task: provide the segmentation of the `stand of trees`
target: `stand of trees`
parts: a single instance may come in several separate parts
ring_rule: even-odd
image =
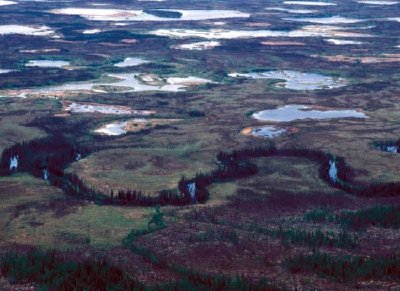
[[[210,195],[207,189],[210,184],[245,178],[257,174],[258,168],[253,160],[260,157],[280,156],[293,157],[303,157],[319,163],[320,167],[319,171],[321,178],[332,186],[356,195],[369,197],[386,196],[392,196],[400,194],[400,182],[390,183],[370,184],[354,181],[354,174],[351,168],[347,166],[343,158],[337,157],[335,158],[329,154],[317,150],[293,148],[278,149],[273,146],[253,148],[247,148],[230,152],[221,152],[217,154],[218,168],[209,173],[199,173],[193,178],[182,177],[178,184],[178,191],[172,190],[163,190],[156,196],[147,195],[136,189],[116,190],[106,193],[87,185],[75,174],[64,173],[64,169],[79,157],[83,158],[90,153],[89,149],[76,147],[73,142],[69,141],[60,134],[59,135],[17,144],[3,151],[0,162],[0,175],[10,175],[10,159],[18,155],[18,171],[28,172],[37,177],[44,177],[44,171],[47,171],[46,179],[53,185],[63,189],[66,194],[79,198],[86,199],[105,204],[139,206],[173,205],[177,206],[190,204],[194,201],[189,192],[188,185],[195,182],[195,201],[201,203],[205,203]],[[329,175],[330,162],[334,160],[338,171],[337,179],[332,179]]]

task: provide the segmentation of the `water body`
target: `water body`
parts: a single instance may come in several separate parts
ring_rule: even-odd
[[[11,172],[13,171],[17,171],[18,170],[19,160],[19,156],[17,155],[12,157],[11,156],[9,163],[9,171]]]
[[[235,18],[246,18],[250,17],[250,14],[232,10],[189,10],[167,9],[153,9],[151,14],[141,10],[129,10],[119,9],[95,8],[69,7],[71,8],[55,9],[50,11],[50,13],[68,15],[77,15],[90,20],[101,21],[195,21],[216,19]],[[160,16],[154,15],[157,10]],[[168,17],[162,17],[163,14],[168,15]],[[173,14],[178,17],[169,17]]]
[[[110,91],[117,93],[137,92],[150,91],[180,92],[185,90],[183,89],[194,84],[197,85],[213,82],[210,80],[194,77],[180,78],[168,78],[164,84],[160,85],[148,85],[141,82],[137,77],[141,74],[135,73],[129,73],[127,74],[109,74],[105,76],[114,80],[103,82],[100,81],[96,82],[86,82],[68,83],[57,86],[53,86],[28,90],[27,94],[45,94],[61,92],[91,91],[101,93],[106,93]]]
[[[318,24],[350,24],[357,23],[365,21],[366,20],[360,19],[348,18],[336,15],[337,16],[326,17],[316,18],[318,17],[300,18],[282,18],[285,20],[300,22],[306,22]]]
[[[0,6],[4,6],[9,5],[17,4],[17,2],[5,0],[0,0]]]
[[[335,45],[361,45],[364,43],[360,41],[349,40],[335,39],[326,39],[324,40],[330,44]]]
[[[273,138],[278,136],[281,135],[286,132],[286,130],[277,128],[273,126],[260,126],[262,127],[257,127],[253,128],[250,134],[251,135],[256,137],[267,138]]]
[[[311,1],[284,1],[283,3],[287,5],[293,5],[310,6],[335,6],[338,4],[329,2]]]
[[[12,70],[4,69],[0,69],[0,74],[6,74],[12,72],[14,71]]]
[[[329,89],[341,87],[346,85],[347,83],[344,79],[340,78],[333,77],[312,73],[306,73],[294,71],[286,70],[281,71],[272,71],[252,73],[233,73],[228,75],[231,77],[242,77],[254,79],[280,79],[286,81],[282,84],[276,84],[275,87],[282,87],[293,90],[308,90]]]
[[[335,161],[331,160],[329,162],[329,176],[332,182],[336,183],[338,180],[338,171],[337,166]]]
[[[253,114],[254,118],[261,121],[280,122],[290,122],[295,120],[312,119],[316,119],[320,120],[325,119],[352,118],[368,118],[364,113],[356,110],[320,110],[314,109],[310,106],[302,105],[286,105],[281,107],[274,109],[260,111]]]
[[[52,29],[46,26],[39,26],[17,25],[0,25],[0,35],[14,34],[18,34],[36,36],[50,36],[54,38],[59,38]]]
[[[319,12],[317,10],[303,9],[291,9],[279,7],[271,7],[269,8],[265,8],[265,10],[271,11],[286,12],[296,14],[307,14]]]
[[[123,121],[125,122],[116,122],[104,125],[98,129],[95,130],[95,133],[103,135],[112,136],[119,136],[127,133],[126,129],[125,128],[127,124],[127,122]]]
[[[374,35],[354,31],[350,31],[346,28],[332,25],[309,25],[290,31],[266,30],[240,30],[218,29],[192,29],[170,28],[153,30],[147,33],[159,36],[164,36],[172,38],[193,38],[216,39],[246,39],[255,38],[278,37],[294,37],[292,38],[307,37],[370,37]]]
[[[221,45],[221,43],[216,41],[211,41],[209,42],[199,42],[186,44],[176,45],[171,47],[175,49],[188,50],[207,50],[212,49]]]
[[[380,1],[370,0],[366,0],[364,1],[358,1],[356,2],[361,4],[376,5],[394,5],[399,3],[400,2],[394,1],[382,1],[384,0]]]
[[[381,150],[382,151],[383,151],[396,154],[399,153],[400,147],[395,144],[388,144],[384,145],[377,145],[377,148]]]
[[[24,65],[27,67],[32,67],[51,68],[62,68],[70,65],[70,62],[66,61],[48,60],[30,60]]]

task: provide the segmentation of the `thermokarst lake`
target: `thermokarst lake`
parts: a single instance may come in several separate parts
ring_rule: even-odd
[[[281,71],[272,71],[249,73],[230,73],[229,76],[236,78],[263,79],[269,79],[284,80],[284,82],[278,83],[275,84],[275,87],[281,87],[293,90],[310,90],[331,89],[341,87],[346,85],[347,83],[345,79],[326,76],[318,74],[312,73],[306,73],[294,71],[286,70]]]
[[[275,109],[263,110],[255,113],[251,116],[254,118],[261,121],[276,122],[289,122],[297,120],[308,119],[327,119],[350,118],[368,118],[364,113],[353,109],[347,110],[330,110],[322,108],[316,108],[311,106],[303,105],[284,105],[286,106],[278,107]]]

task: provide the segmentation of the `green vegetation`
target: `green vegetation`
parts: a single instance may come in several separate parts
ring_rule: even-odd
[[[129,277],[129,276],[118,268],[111,265],[107,261],[87,260],[80,262],[70,259],[66,256],[58,256],[53,252],[44,253],[39,251],[31,251],[27,254],[9,253],[1,257],[0,266],[1,272],[12,284],[30,282],[34,283],[39,290],[143,290],[143,285]]]
[[[298,229],[280,229],[276,230],[269,231],[269,234],[274,237],[279,238],[286,244],[303,245],[313,248],[318,248],[324,246],[328,247],[349,248],[354,248],[359,245],[358,240],[355,236],[351,236],[346,232],[334,233],[336,232],[328,231],[324,232],[319,229],[314,231],[310,231]]]
[[[301,254],[286,260],[285,265],[292,273],[303,272],[312,272],[316,274],[334,279],[341,282],[360,279],[373,280],[379,280],[389,277],[398,278],[400,275],[400,258],[398,255],[394,255],[386,257],[371,257],[349,256],[337,257],[323,253],[317,252],[311,255]]]
[[[387,206],[379,205],[368,208],[352,211],[342,211],[337,219],[338,222],[343,226],[347,228],[356,229],[360,229],[365,228],[369,226],[374,226],[386,228],[396,228],[396,229],[400,227],[400,206]]]
[[[323,223],[328,222],[340,224],[342,228],[358,230],[367,228],[369,226],[373,226],[385,228],[400,228],[400,206],[396,205],[377,205],[371,207],[353,211],[347,210],[343,210],[336,214],[328,210],[321,208],[309,211],[304,214],[304,219],[309,222]]]
[[[318,208],[313,210],[307,211],[304,215],[304,219],[308,222],[324,223],[327,222],[333,222],[335,218],[334,214],[328,210],[324,208]]]

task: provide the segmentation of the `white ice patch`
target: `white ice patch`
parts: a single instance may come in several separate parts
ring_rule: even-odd
[[[76,15],[90,20],[101,21],[178,21],[194,21],[215,19],[236,18],[246,18],[250,17],[250,14],[239,12],[241,11],[229,10],[185,10],[163,9],[158,9],[158,11],[175,12],[180,13],[182,16],[175,18],[161,17],[149,14],[141,10],[104,9],[90,8],[80,8],[70,7],[72,8],[67,8],[51,10],[50,12],[55,14],[72,15]]]
[[[297,18],[282,18],[285,20],[300,22],[306,22],[318,24],[350,24],[357,23],[365,21],[366,20],[360,19],[348,18],[336,15],[336,16],[327,17],[315,18],[317,17]]]
[[[16,25],[0,25],[0,35],[17,34],[25,35],[38,36],[50,36],[55,38],[59,38],[55,33],[53,30],[46,26],[36,26]]]
[[[105,82],[97,81],[85,82],[67,83],[62,85],[43,87],[31,89],[23,89],[17,90],[18,97],[25,97],[29,95],[41,94],[50,96],[52,94],[58,95],[70,92],[80,92],[85,91],[101,93],[108,93],[108,88],[112,89],[112,92],[119,93],[154,91],[173,92],[180,92],[185,91],[185,88],[202,84],[211,83],[215,83],[210,80],[196,77],[176,78],[161,79],[161,84],[157,85],[149,85],[144,83],[140,78],[141,75],[137,73],[129,73],[125,74],[109,74],[104,75],[112,80]],[[16,96],[13,92],[9,97]]]
[[[68,104],[70,105],[65,108],[65,111],[69,111],[75,113],[99,113],[103,114],[122,115],[128,115],[132,114],[132,110],[124,109],[120,108],[116,106],[108,105],[99,105],[85,104],[81,104],[73,102],[74,103]]]
[[[390,21],[400,22],[400,17],[392,17],[390,18],[386,19]]]
[[[207,50],[212,49],[221,45],[221,43],[216,41],[210,41],[208,42],[200,42],[185,44],[175,45],[171,47],[175,49],[186,50]]]
[[[310,6],[335,6],[338,4],[329,2],[310,1],[285,1],[282,3],[289,5],[293,5]]]
[[[125,128],[127,124],[127,122],[115,122],[103,126],[98,129],[97,129],[94,131],[98,134],[110,136],[117,136],[122,135],[127,133],[126,129]]]
[[[359,45],[363,44],[363,42],[350,40],[333,39],[326,39],[324,40],[330,44],[335,45]]]
[[[150,63],[149,61],[141,59],[142,58],[128,57],[122,62],[117,63],[113,66],[124,68],[122,67],[131,67],[138,66],[143,64]]]
[[[30,60],[29,62],[24,65],[27,67],[32,67],[51,68],[62,68],[70,65],[70,63],[66,61],[47,60]]]
[[[85,34],[97,34],[103,31],[99,29],[85,29],[87,30],[83,30],[82,33]]]
[[[265,8],[265,10],[271,11],[286,12],[296,14],[307,14],[319,12],[317,10],[303,9],[292,9],[277,7],[268,7],[270,8]]]
[[[204,30],[202,29],[161,29],[149,31],[149,34],[174,38],[194,38],[217,39],[245,39],[256,38],[279,37],[291,37],[295,38],[302,37],[369,37],[373,35],[349,31],[345,28],[331,25],[308,25],[299,29],[291,31],[254,30],[239,30],[217,29]]]
[[[4,6],[9,5],[17,4],[17,2],[4,0],[0,0],[0,6]]]
[[[396,1],[378,1],[370,0],[366,0],[364,1],[358,1],[356,2],[361,4],[376,5],[394,5],[400,3]]]

